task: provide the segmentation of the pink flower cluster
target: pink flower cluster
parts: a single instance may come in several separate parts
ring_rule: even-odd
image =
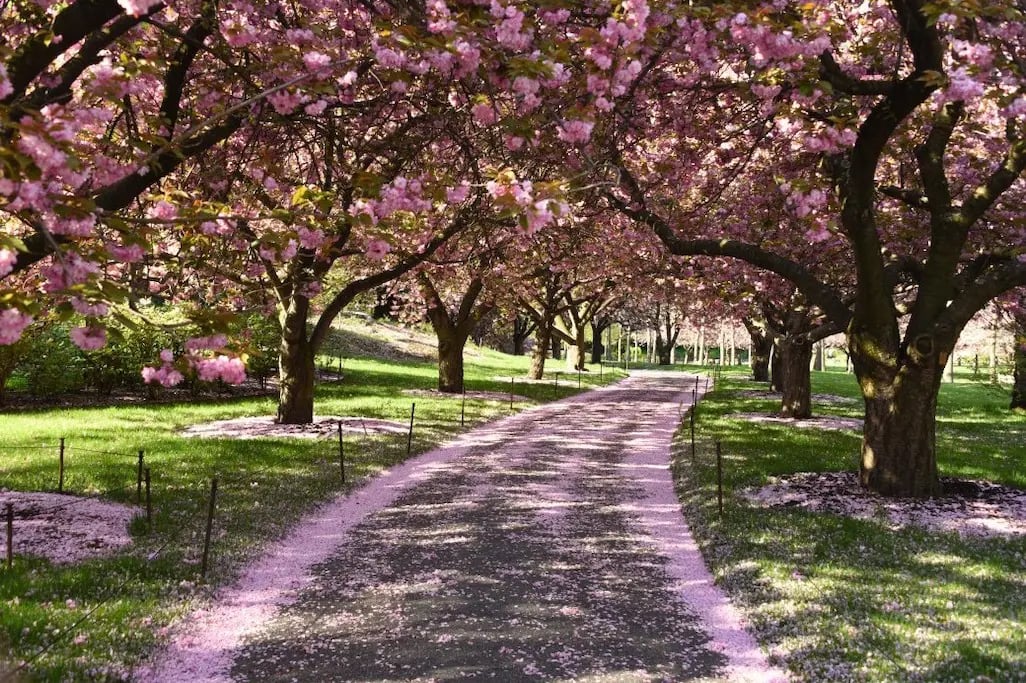
[[[91,351],[103,348],[107,344],[106,331],[104,328],[95,326],[72,327],[69,334],[72,342],[83,351]]]
[[[525,50],[530,44],[534,35],[530,28],[524,26],[524,14],[519,9],[512,5],[504,6],[497,0],[491,0],[490,13],[493,18],[499,22],[495,29],[495,38],[500,44],[513,50]]]
[[[10,308],[0,311],[0,345],[11,345],[20,339],[24,330],[33,320],[32,316],[13,308]]]
[[[163,362],[160,368],[156,368],[148,366],[144,367],[141,374],[145,384],[158,383],[165,387],[172,387],[177,385],[183,381],[184,377],[171,363],[173,359],[173,354],[168,350],[163,350],[160,355]]]
[[[566,120],[558,126],[558,135],[559,139],[572,144],[582,144],[586,143],[590,140],[592,131],[595,123],[581,120]]]
[[[4,277],[12,272],[17,261],[17,254],[13,251],[6,249],[0,249],[0,278]]]
[[[185,349],[190,352],[195,352],[205,350],[219,350],[224,348],[227,343],[227,337],[223,334],[216,334],[205,337],[197,337],[189,339],[185,344]],[[162,351],[162,359],[164,354]]]
[[[366,255],[368,259],[375,261],[381,261],[391,250],[391,245],[383,239],[372,239],[368,241],[366,249]]]
[[[137,17],[145,14],[149,12],[151,8],[161,3],[162,0],[118,0],[118,3],[127,13]]]
[[[194,361],[194,366],[197,371],[199,379],[203,381],[215,381],[219,379],[228,384],[236,385],[246,381],[245,365],[240,358],[223,355],[219,355],[213,358]]]

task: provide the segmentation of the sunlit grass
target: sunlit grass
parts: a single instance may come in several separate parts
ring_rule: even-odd
[[[690,435],[683,429],[677,441],[677,474],[689,518],[718,580],[746,612],[758,637],[774,658],[802,680],[937,681],[1015,681],[1026,677],[1026,540],[961,539],[954,535],[916,530],[892,531],[882,523],[793,510],[750,508],[730,495],[739,488],[764,483],[768,477],[801,471],[854,470],[860,445],[859,434],[750,423],[728,417],[737,412],[771,412],[775,402],[742,397],[741,392],[758,387],[739,372],[727,371],[715,391],[699,407],[699,451],[696,466],[691,466]],[[991,387],[962,382],[942,387],[938,419],[939,464],[943,475],[977,477],[1026,488],[1026,440],[1020,438],[1026,419],[1007,410],[1007,397]],[[853,377],[836,372],[813,374],[813,392],[859,397]],[[713,442],[722,441],[728,504],[722,519],[716,514]],[[861,405],[816,404],[813,413],[861,416]]]
[[[279,536],[305,512],[342,491],[336,440],[295,439],[194,439],[178,436],[184,426],[216,420],[274,413],[275,403],[268,398],[243,398],[212,402],[28,411],[4,414],[0,462],[0,487],[18,490],[57,490],[58,439],[67,439],[65,489],[77,493],[106,493],[105,498],[135,504],[137,451],[144,448],[146,465],[151,468],[155,515],[150,533],[141,519],[134,524],[135,548],[119,556],[70,566],[52,566],[40,559],[17,557],[12,571],[0,569],[0,673],[6,658],[16,663],[33,660],[18,676],[39,681],[122,680],[156,641],[172,619],[236,574],[243,562],[268,541]],[[431,389],[437,382],[437,368],[432,362],[346,358],[341,380],[328,379],[318,384],[316,414],[375,417],[408,424],[412,402],[417,404],[412,452],[419,453],[461,432],[461,397],[410,396],[404,390]],[[544,384],[523,383],[530,359],[471,348],[466,369],[467,389],[508,393],[510,375],[515,377],[514,392],[531,400],[514,402],[514,410],[578,393],[577,373],[566,373],[562,363],[551,363]],[[346,435],[348,487],[407,457],[406,435],[356,435]],[[215,532],[207,584],[198,582],[205,513],[211,477],[219,477]],[[509,399],[495,400],[466,399],[465,428],[511,413]],[[579,379],[584,390],[623,377],[623,373],[592,366]],[[319,360],[337,370],[337,357],[327,356]],[[116,455],[88,453],[83,449],[110,451]]]

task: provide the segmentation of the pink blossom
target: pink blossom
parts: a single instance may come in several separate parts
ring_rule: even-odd
[[[495,123],[496,119],[496,114],[492,105],[487,103],[480,103],[473,106],[471,111],[475,122],[479,125],[486,126]]]
[[[153,219],[163,221],[173,220],[178,217],[178,208],[174,205],[166,201],[160,200],[148,210],[148,216]]]
[[[118,4],[129,14],[137,17],[146,14],[155,6],[161,3],[163,0],[118,0]]]
[[[141,374],[145,384],[158,383],[166,387],[173,387],[180,383],[184,380],[184,376],[170,365],[166,363],[159,369],[148,366],[143,368]]]
[[[219,379],[228,384],[238,385],[245,381],[245,367],[242,361],[238,358],[220,355],[213,358],[200,360],[195,363],[199,379],[203,381],[214,381]]]
[[[4,99],[13,93],[13,87],[10,82],[6,68],[3,64],[0,64],[0,100]]]
[[[34,320],[31,316],[13,308],[9,308],[0,311],[0,345],[9,345],[15,343],[21,336],[24,330]]]
[[[594,127],[594,123],[581,120],[567,120],[558,126],[558,136],[561,140],[574,144],[582,144],[589,141]]]
[[[17,254],[13,251],[6,249],[0,249],[0,278],[10,274],[13,270],[17,260]]]
[[[169,349],[163,349],[159,355],[160,358],[163,363],[171,363],[174,358],[173,352]]]
[[[316,249],[325,243],[325,235],[323,231],[318,229],[312,230],[301,226],[298,230],[299,241],[302,248],[312,250]]]
[[[267,99],[278,114],[287,115],[295,111],[303,101],[303,95],[299,93],[291,93],[286,90],[282,90],[268,95]]]
[[[366,257],[375,261],[381,261],[391,250],[391,245],[387,242],[381,239],[373,239],[368,242],[366,249]]]
[[[186,350],[192,352],[206,350],[219,350],[224,348],[227,344],[227,337],[223,334],[216,334],[206,337],[195,337],[190,339],[185,342],[185,346]]]
[[[72,297],[71,304],[75,311],[82,315],[100,317],[105,316],[109,313],[109,308],[108,304],[101,302],[89,302],[79,297]]]
[[[71,329],[69,335],[74,344],[84,351],[93,351],[104,347],[106,343],[106,332],[103,328],[91,326],[85,327],[76,327]]]
[[[107,247],[108,252],[112,258],[125,263],[134,263],[140,261],[144,256],[144,251],[141,245],[135,244],[120,246],[108,242]]]
[[[470,192],[470,184],[465,181],[461,181],[458,185],[446,189],[446,199],[448,203],[455,204],[465,201],[468,197]]]
[[[308,115],[313,116],[317,116],[324,112],[328,105],[327,100],[321,99],[316,102],[309,104],[304,107],[304,112]]]
[[[313,72],[320,72],[330,65],[331,59],[328,55],[315,51],[307,52],[303,57],[303,62],[307,69]]]

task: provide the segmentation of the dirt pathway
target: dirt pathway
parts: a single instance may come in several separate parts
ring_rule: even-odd
[[[638,373],[618,385],[533,409],[475,430],[451,445],[405,463],[310,518],[254,565],[212,612],[196,615],[155,668],[139,673],[139,681],[417,681],[452,680],[549,681],[782,680],[782,674],[770,668],[707,573],[681,515],[666,464],[681,402],[691,402],[681,373]]]

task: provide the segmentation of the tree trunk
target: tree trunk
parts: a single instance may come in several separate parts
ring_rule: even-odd
[[[575,325],[575,352],[573,360],[573,370],[585,370],[585,360],[587,357],[587,343],[584,325]]]
[[[935,431],[937,396],[948,352],[935,350],[933,338],[923,335],[903,353],[889,352],[875,339],[860,340],[857,336],[849,335],[853,365],[865,400],[865,421],[860,469],[860,483],[880,495],[923,498],[937,495],[940,491],[936,457]]]
[[[535,345],[534,345],[530,375],[532,379],[539,380],[543,378],[544,369],[546,360],[551,343],[551,326],[539,324],[536,329]]]
[[[456,333],[438,333],[438,388],[440,392],[455,394],[462,393],[464,386],[464,353],[467,337]]]
[[[562,341],[555,335],[551,335],[551,351],[553,360],[561,360],[562,356]]]
[[[750,331],[751,343],[750,359],[754,382],[770,382],[769,369],[770,354],[773,344],[772,340],[766,335],[760,331]]]
[[[1014,410],[1026,410],[1026,336],[1016,336],[1013,361],[1013,384],[1010,408]]]
[[[780,416],[790,418],[807,418],[811,416],[811,390],[810,369],[813,347],[804,337],[798,337],[793,339],[783,338],[778,346],[780,353],[778,365],[782,372],[783,394]]]
[[[306,328],[307,315],[309,311],[309,301],[304,297],[297,296],[291,303],[288,310],[280,315],[282,331],[279,353],[279,387],[278,422],[282,424],[310,424],[313,420],[315,369],[314,350],[310,344]]]
[[[601,337],[606,327],[597,325],[593,322],[591,325],[592,331],[591,364],[598,364],[602,362],[605,350]]]
[[[782,367],[780,346],[775,343],[771,343],[771,347],[770,356],[771,360],[770,365],[770,387],[772,391],[779,392],[783,392],[784,382],[783,367]]]

